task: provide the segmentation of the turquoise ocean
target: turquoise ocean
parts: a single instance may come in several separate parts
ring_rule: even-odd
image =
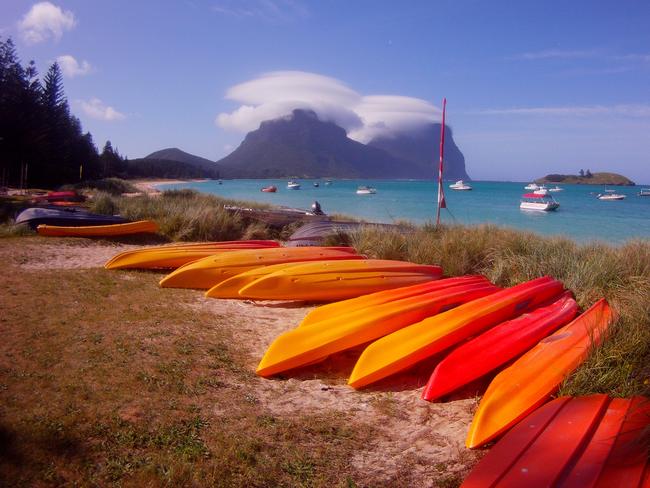
[[[526,183],[483,181],[471,181],[472,191],[455,191],[448,188],[449,182],[445,182],[445,193],[448,210],[442,210],[442,220],[446,223],[474,224],[489,223],[532,231],[546,236],[563,235],[579,242],[598,241],[619,244],[634,238],[650,239],[650,197],[641,197],[637,195],[640,188],[650,186],[610,187],[628,197],[623,201],[600,201],[595,196],[604,191],[603,187],[579,185],[561,185],[563,191],[552,194],[561,205],[556,212],[521,211],[518,205]],[[407,220],[417,224],[435,221],[438,184],[431,180],[333,180],[331,185],[326,185],[324,180],[298,180],[301,184],[301,190],[288,190],[286,179],[268,180],[236,180],[210,181],[160,185],[160,190],[186,188],[223,197],[307,209],[317,200],[326,214],[344,214],[375,222],[391,223],[397,220]],[[361,185],[376,187],[377,193],[373,195],[356,195],[356,188]],[[279,190],[275,193],[262,193],[260,188],[274,184]]]

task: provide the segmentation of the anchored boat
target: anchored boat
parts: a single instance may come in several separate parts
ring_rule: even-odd
[[[550,211],[555,210],[561,205],[546,191],[540,195],[536,192],[523,195],[520,204],[520,209],[524,210],[545,211]]]

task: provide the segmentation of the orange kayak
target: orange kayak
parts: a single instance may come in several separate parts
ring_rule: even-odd
[[[432,401],[498,368],[524,353],[545,337],[573,319],[577,313],[578,307],[570,292],[566,292],[561,298],[548,306],[542,307],[496,326],[461,345],[444,358],[435,368],[422,394],[423,399]]]
[[[392,301],[399,300],[422,294],[457,286],[477,283],[492,284],[485,277],[476,275],[477,276],[465,276],[436,280],[409,286],[401,287],[364,295],[359,297],[323,305],[318,307],[310,312],[302,321],[299,325],[300,327],[326,320],[349,313],[383,304]]]
[[[226,299],[241,299],[245,298],[239,294],[241,289],[256,280],[278,271],[303,264],[309,261],[301,261],[297,262],[283,263],[260,267],[238,274],[219,283],[208,290],[205,294],[206,297]]]
[[[498,436],[547,400],[565,378],[585,360],[592,346],[600,344],[604,334],[613,320],[613,313],[605,299],[601,299],[570,323],[544,339],[510,366],[497,375],[491,383],[482,399],[469,430],[466,442],[467,447],[473,448],[481,446]]]
[[[560,397],[534,411],[514,427],[487,453],[462,484],[462,488],[526,487],[642,487],[644,474],[649,466],[647,461],[648,449],[640,441],[643,430],[650,423],[650,400],[642,397],[609,399],[606,395],[599,394],[583,397]]]
[[[297,247],[293,248],[273,248],[253,250],[240,250],[208,257],[186,264],[168,275],[160,281],[160,286],[165,287],[208,289],[225,280],[246,271],[260,267],[283,263],[306,261],[339,260],[361,260],[364,256],[357,255],[355,250],[350,247]]]
[[[149,247],[121,252],[108,261],[105,265],[105,269],[144,269],[177,268],[192,261],[223,252],[248,249],[276,248],[280,246],[276,241],[264,240],[251,240],[249,241],[228,241],[185,244],[184,243],[171,245]]]
[[[356,261],[328,261],[304,264],[278,271],[257,280],[241,289],[240,295],[247,298],[269,300],[297,300],[328,301],[343,300],[378,291],[426,282],[439,279],[443,272],[439,266],[423,265],[400,261],[368,259]]]
[[[56,237],[106,237],[119,236],[143,233],[156,233],[159,229],[158,225],[152,221],[145,220],[140,221],[117,224],[90,226],[58,226],[43,224],[38,225],[37,231],[40,235]]]
[[[373,343],[364,350],[357,362],[347,383],[355,388],[360,388],[406,369],[425,359],[491,327],[503,321],[507,320],[560,294],[563,288],[562,283],[546,276],[515,286],[467,303],[453,309],[404,328],[382,338]]]
[[[332,354],[361,345],[391,333],[424,318],[467,302],[496,292],[500,288],[486,283],[476,283],[461,286],[451,287],[362,309],[318,322],[306,327],[300,327],[280,335],[267,350],[256,371],[258,375],[267,377],[283,371],[319,361]]]

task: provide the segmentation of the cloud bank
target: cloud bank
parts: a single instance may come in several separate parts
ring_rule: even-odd
[[[78,76],[83,76],[88,74],[92,72],[92,66],[88,62],[84,60],[79,63],[73,56],[69,55],[63,55],[56,58],[64,76],[70,78]]]
[[[93,98],[87,101],[83,100],[76,101],[78,105],[85,114],[89,117],[97,120],[110,121],[108,122],[122,120],[126,118],[126,116],[112,107],[107,105],[98,98]]]
[[[361,142],[366,142],[376,136],[393,134],[439,120],[439,109],[424,100],[410,97],[391,95],[362,95],[337,79],[313,73],[298,71],[277,71],[264,74],[258,78],[233,86],[227,91],[226,98],[241,103],[240,107],[229,113],[220,113],[214,122],[224,129],[242,132],[247,132],[257,129],[262,121],[276,118],[290,114],[295,108],[310,109],[316,112],[321,120],[334,122],[345,129],[350,137]]]
[[[62,36],[64,31],[70,30],[77,24],[74,15],[71,11],[64,11],[59,7],[49,2],[41,2],[33,5],[17,26],[24,40],[29,44],[36,44],[51,39],[58,41]]]

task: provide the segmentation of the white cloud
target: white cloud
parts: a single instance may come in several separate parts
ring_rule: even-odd
[[[87,101],[83,100],[76,101],[81,109],[87,116],[97,120],[110,121],[117,121],[125,119],[126,116],[112,107],[107,105],[98,98],[93,98]]]
[[[568,50],[551,49],[534,52],[528,52],[512,56],[511,59],[528,60],[551,59],[571,59],[592,58],[598,56],[599,52],[595,50]]]
[[[292,110],[298,108],[315,110],[321,120],[334,122],[348,131],[350,137],[365,143],[376,135],[400,132],[438,119],[439,110],[424,100],[404,96],[386,95],[363,96],[339,80],[318,74],[298,71],[279,71],[264,74],[255,79],[231,87],[225,97],[243,104],[231,113],[220,113],[214,122],[222,128],[244,132],[248,132],[257,128],[262,121],[276,118],[290,114]]]
[[[619,104],[620,105],[604,106],[599,105],[593,106],[577,106],[555,107],[539,107],[517,108],[483,110],[479,114],[494,115],[530,115],[553,116],[586,116],[615,115],[631,117],[650,117],[650,105],[642,104],[631,105]]]
[[[33,44],[45,41],[51,38],[57,41],[62,37],[64,31],[70,30],[77,24],[74,15],[71,11],[64,11],[59,7],[49,2],[41,2],[33,5],[31,8],[19,23],[18,27],[25,41],[29,44]]]
[[[79,63],[73,56],[69,55],[63,55],[56,58],[64,76],[67,77],[72,78],[76,76],[83,76],[88,74],[92,72],[92,66],[88,62],[84,60]]]
[[[304,18],[309,16],[309,11],[301,2],[292,0],[220,0],[211,5],[211,10],[218,14],[242,18],[259,18],[272,21],[287,21],[298,18]]]

